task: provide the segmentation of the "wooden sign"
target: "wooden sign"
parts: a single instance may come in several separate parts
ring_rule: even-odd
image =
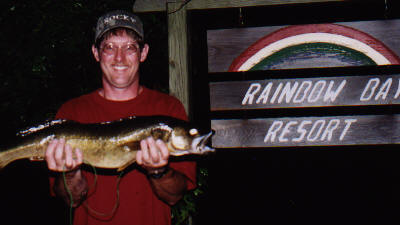
[[[284,25],[280,26],[252,27],[212,30],[207,30],[208,62],[208,72],[214,72],[286,69],[309,68],[345,67],[375,65],[400,65],[400,32],[398,28],[400,23],[399,19],[393,20],[357,21],[320,24]]]
[[[309,78],[283,79],[256,80],[248,81],[236,81],[214,82],[210,83],[210,103],[211,111],[253,109],[311,107],[342,106],[371,105],[379,105],[400,104],[400,73],[393,75],[359,76],[333,77]]]
[[[238,148],[289,146],[321,146],[344,145],[388,144],[396,144],[400,143],[400,114],[393,115],[370,115],[323,117],[304,117],[282,118],[256,119],[240,119],[218,120],[212,120],[211,127],[216,132],[212,140],[213,147],[218,148]]]
[[[224,29],[207,31],[208,61],[208,72],[239,72],[243,80],[231,79],[222,81],[218,78],[210,78],[210,108],[214,118],[210,126],[216,131],[212,143],[215,148],[252,148],[286,146],[328,146],[386,144],[395,144],[400,142],[399,115],[347,115],[335,116],[330,112],[327,117],[300,117],[293,112],[302,111],[293,108],[314,108],[322,116],[324,110],[338,106],[387,105],[385,112],[392,114],[390,105],[398,105],[400,101],[400,74],[369,73],[363,76],[361,72],[354,76],[326,74],[308,76],[304,74],[292,79],[290,75],[281,78],[265,79],[262,71],[307,68],[338,68],[386,65],[400,65],[399,33],[396,25],[400,24],[400,20],[386,20],[317,24],[305,24],[281,26]],[[281,118],[268,118],[262,109],[271,109],[292,108],[293,110],[280,110],[285,113]],[[254,70],[258,71],[256,80],[248,80],[246,72]],[[251,119],[232,117],[231,114],[240,115],[243,111],[247,114],[252,113]],[[300,116],[307,116],[306,109]],[[227,115],[232,120],[220,116]],[[261,117],[253,119],[256,114]],[[209,73],[209,77],[217,75]],[[352,110],[351,106],[346,108]]]

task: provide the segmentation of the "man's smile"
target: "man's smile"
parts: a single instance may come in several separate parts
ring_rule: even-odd
[[[120,65],[113,65],[113,67],[112,65],[113,69],[118,70],[124,70],[128,69],[128,66]]]

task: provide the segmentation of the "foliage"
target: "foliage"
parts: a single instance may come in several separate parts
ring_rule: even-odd
[[[86,1],[80,0],[59,1],[43,0],[32,1],[24,0],[1,0],[0,5],[0,25],[2,29],[0,37],[0,69],[0,106],[2,133],[12,137],[16,131],[31,125],[53,118],[60,105],[68,99],[87,93],[100,87],[100,68],[92,57],[91,48],[94,36],[94,28],[97,18],[105,12],[115,9],[131,10],[134,2],[130,0],[90,0]],[[139,15],[143,20],[146,34],[145,39],[150,45],[150,53],[146,61],[141,68],[141,82],[148,86],[168,93],[168,76],[167,25],[165,13]],[[178,223],[186,219],[189,213],[195,212],[194,199],[202,193],[203,189],[199,188],[187,195],[174,209],[173,214]]]
[[[201,197],[204,193],[207,188],[207,184],[208,170],[204,167],[198,167],[197,185],[196,189],[193,190],[186,194],[172,209],[172,224],[177,225],[190,224],[189,221],[190,216],[195,215],[198,210],[196,203]]]

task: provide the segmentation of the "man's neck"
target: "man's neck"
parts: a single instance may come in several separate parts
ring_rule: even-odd
[[[125,101],[130,100],[135,98],[143,91],[143,87],[139,85],[137,85],[127,88],[112,88],[104,86],[103,87],[103,88],[99,90],[99,94],[106,99],[114,101]]]

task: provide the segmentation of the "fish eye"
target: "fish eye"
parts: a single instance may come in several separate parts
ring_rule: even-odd
[[[194,128],[193,128],[189,130],[189,134],[193,136],[197,135],[198,134],[199,134],[198,130]]]

